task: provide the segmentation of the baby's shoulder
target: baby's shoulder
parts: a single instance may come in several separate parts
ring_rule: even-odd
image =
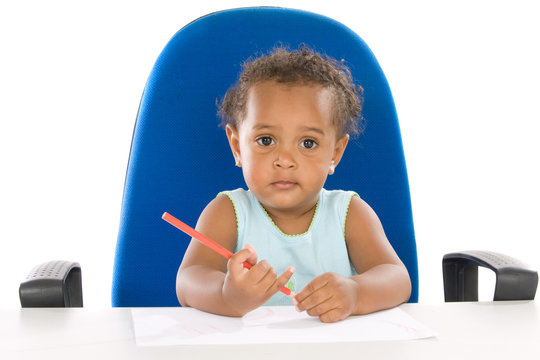
[[[320,196],[320,202],[325,206],[336,210],[340,212],[344,212],[344,215],[346,215],[350,204],[355,198],[360,199],[359,195],[355,191],[334,190],[330,190],[322,189]]]
[[[236,217],[233,204],[229,197],[225,193],[220,193],[215,198],[210,201],[200,215],[197,226],[208,229],[212,229],[212,233],[220,232],[228,234],[232,232],[236,232]]]
[[[228,192],[220,192],[216,197],[209,202],[203,212],[203,214],[207,212],[211,215],[215,214],[219,216],[230,213],[234,215],[234,211],[233,200]]]

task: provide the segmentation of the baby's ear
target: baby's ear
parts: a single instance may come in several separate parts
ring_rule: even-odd
[[[334,148],[334,151],[331,164],[331,169],[332,173],[339,163],[343,155],[348,143],[349,139],[349,135],[345,134],[339,139],[338,139]]]
[[[233,125],[231,124],[227,124],[226,127],[226,133],[232,153],[235,159],[235,162],[236,166],[241,166],[241,162],[239,140],[239,136],[237,128]]]

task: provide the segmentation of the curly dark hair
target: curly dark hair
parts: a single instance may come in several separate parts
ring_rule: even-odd
[[[236,84],[227,91],[222,101],[218,105],[223,127],[229,124],[236,126],[241,123],[246,114],[246,107],[248,92],[251,87],[257,83],[270,80],[289,85],[300,84],[310,85],[317,84],[329,89],[334,95],[333,121],[339,135],[350,134],[354,135],[360,132],[359,125],[362,120],[361,113],[363,102],[363,88],[354,83],[349,69],[343,61],[338,61],[328,56],[322,55],[305,46],[301,46],[298,50],[290,51],[283,47],[274,48],[270,54],[253,59],[248,59],[242,66],[242,71]]]

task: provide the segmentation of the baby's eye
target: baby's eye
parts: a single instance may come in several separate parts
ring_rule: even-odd
[[[319,145],[315,142],[315,140],[310,139],[306,139],[302,141],[300,145],[301,146],[307,149],[312,149]]]
[[[262,137],[261,137],[256,140],[259,145],[265,146],[269,146],[274,144],[274,140],[270,137],[266,136]]]

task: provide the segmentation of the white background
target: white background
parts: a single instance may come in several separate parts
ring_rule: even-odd
[[[0,6],[0,220],[0,307],[19,308],[18,287],[35,264],[54,259],[75,260],[82,264],[84,300],[87,307],[109,307],[112,269],[124,180],[134,122],[144,85],[158,54],[173,34],[188,22],[213,11],[242,6],[273,5],[300,8],[332,17],[355,30],[374,51],[389,81],[399,114],[410,180],[420,268],[420,302],[443,302],[441,259],[444,253],[469,249],[488,249],[512,255],[540,270],[540,169],[539,112],[540,86],[540,12],[533,1],[320,1],[160,1],[50,1],[3,1]],[[483,287],[481,298],[490,299],[493,289]],[[494,281],[487,271],[482,273],[485,285]]]

